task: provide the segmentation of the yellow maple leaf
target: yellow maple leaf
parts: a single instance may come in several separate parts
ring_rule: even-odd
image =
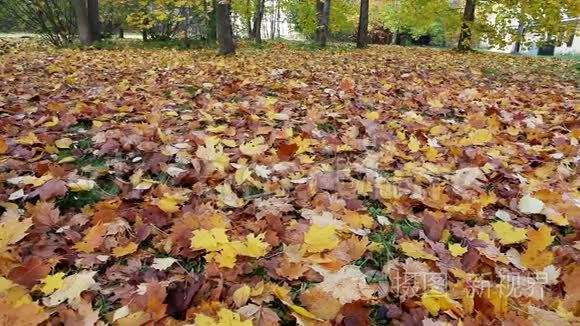
[[[374,121],[379,119],[380,115],[378,111],[370,111],[365,114],[365,117],[369,120]]]
[[[444,128],[440,125],[435,125],[429,131],[432,136],[438,136],[443,133]]]
[[[449,297],[448,293],[442,292],[432,288],[429,292],[422,294],[421,301],[424,307],[428,310],[431,315],[438,315],[440,311],[448,310],[454,308],[460,308],[459,303]]]
[[[236,183],[236,184],[240,185],[242,184],[251,177],[252,172],[247,165],[236,165],[238,166],[236,172],[234,176]]]
[[[24,145],[32,145],[39,142],[39,140],[33,132],[29,132],[27,135],[19,138],[17,140],[18,143]]]
[[[527,248],[521,256],[521,260],[523,265],[535,271],[540,271],[552,263],[554,255],[551,251],[547,250],[548,246],[554,241],[555,237],[551,235],[551,228],[544,224],[537,230],[532,229],[527,232],[529,240],[527,244]]]
[[[457,244],[449,244],[448,247],[449,251],[451,252],[452,256],[456,257],[461,256],[467,252],[468,251],[466,247],[461,246],[461,244]]]
[[[216,169],[222,172],[229,166],[229,157],[223,152],[223,148],[222,144],[218,145],[220,141],[217,137],[205,137],[205,146],[199,146],[196,152],[196,156],[199,158],[209,162]],[[226,141],[223,142],[227,145]]]
[[[43,300],[44,304],[49,307],[54,307],[67,300],[71,303],[78,302],[80,300],[80,294],[91,287],[96,283],[93,278],[97,271],[82,271],[76,274],[68,276],[64,279],[62,286],[49,296]]]
[[[69,149],[73,142],[71,138],[65,137],[66,138],[62,138],[55,141],[55,146],[60,149]]]
[[[216,133],[222,133],[226,130],[228,126],[224,124],[225,125],[221,125],[213,127],[209,127],[205,129],[209,132]]]
[[[229,268],[233,268],[236,264],[236,260],[239,248],[242,244],[238,241],[235,241],[221,245],[220,251],[208,253],[205,257],[207,261],[215,261],[221,267]]]
[[[170,139],[170,137],[166,134],[159,128],[157,128],[157,134],[162,143],[166,144],[169,143]]]
[[[162,210],[167,213],[174,213],[180,210],[179,206],[187,200],[187,196],[183,193],[165,193],[161,199],[157,202],[157,206]]]
[[[384,182],[376,185],[379,191],[379,195],[384,199],[395,199],[399,197],[398,193],[398,189],[397,186],[389,182]]]
[[[244,284],[243,286],[234,291],[233,295],[232,296],[233,300],[237,307],[239,307],[244,306],[247,302],[249,298],[251,293],[251,289],[248,285]]]
[[[248,142],[241,145],[239,146],[240,150],[244,155],[253,156],[261,154],[266,151],[269,147],[265,142],[265,141],[263,137],[257,137],[252,140]]]
[[[257,236],[253,234],[247,234],[245,243],[239,254],[245,256],[256,258],[264,256],[267,252],[269,244],[263,241],[266,234],[261,234]]]
[[[369,194],[369,193],[373,191],[373,185],[369,181],[363,180],[358,180],[354,179],[354,184],[356,191],[358,195],[365,196]]]
[[[32,218],[28,218],[21,221],[20,222],[18,214],[14,211],[10,210],[3,215],[2,223],[0,225],[0,252],[4,251],[8,246],[16,243],[27,235],[27,230],[33,225]]]
[[[521,242],[527,239],[527,232],[525,228],[514,227],[510,223],[503,221],[498,221],[491,224],[491,225],[499,240],[502,245],[507,245]]]
[[[113,251],[113,255],[116,257],[120,257],[128,255],[134,253],[138,248],[138,244],[137,244],[133,242],[129,242],[127,245],[119,247],[114,248]]]
[[[210,252],[219,250],[223,248],[223,245],[229,243],[229,240],[225,228],[214,228],[210,230],[201,229],[193,231],[193,236],[191,240],[191,248],[199,250],[199,249],[203,249]]]
[[[39,287],[40,291],[42,291],[45,295],[49,295],[58,289],[61,288],[64,282],[63,277],[64,279],[65,273],[61,272],[57,272],[59,273],[48,275],[44,278],[41,281],[43,285]]]
[[[407,145],[411,153],[415,153],[419,151],[420,149],[420,144],[416,137],[415,136],[411,136]]]
[[[338,153],[347,152],[353,151],[353,149],[351,145],[345,144],[341,144],[339,145],[338,145],[336,150]]]
[[[333,249],[339,244],[339,240],[336,234],[335,226],[332,225],[320,226],[314,223],[304,237],[304,248],[306,252],[311,253],[318,253],[327,250]]]
[[[463,146],[478,145],[484,145],[492,140],[493,136],[489,130],[485,129],[478,129],[469,133],[469,134],[466,138],[462,139],[459,143],[459,145]]]
[[[401,249],[407,256],[418,259],[439,260],[438,258],[433,255],[426,252],[424,248],[424,243],[416,240],[412,240],[410,241],[406,241],[400,244]]]
[[[437,149],[433,147],[428,147],[426,151],[425,150],[425,155],[426,159],[430,161],[434,161],[440,158],[441,156]]]
[[[197,326],[252,326],[253,324],[251,320],[242,321],[239,314],[225,308],[223,308],[217,312],[217,319],[212,318],[208,316],[201,314],[197,314],[193,323]]]
[[[46,121],[42,126],[48,128],[56,126],[59,122],[59,118],[56,116],[52,116],[50,120]]]
[[[15,306],[19,306],[31,303],[33,302],[32,298],[29,293],[28,289],[20,285],[15,283],[10,280],[0,276],[0,298],[3,298],[10,303]]]
[[[303,138],[300,136],[298,136],[292,139],[292,143],[297,145],[298,147],[295,154],[297,155],[309,152],[310,153],[314,152],[313,151],[312,146],[318,144],[318,141],[310,138]]]

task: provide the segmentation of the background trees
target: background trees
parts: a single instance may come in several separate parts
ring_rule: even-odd
[[[293,29],[293,36],[314,41],[323,48],[329,41],[356,41],[359,48],[367,45],[365,28],[368,28],[371,42],[402,44],[426,44],[438,46],[454,46],[463,51],[484,40],[487,44],[502,47],[515,43],[514,51],[533,42],[556,44],[570,39],[578,25],[574,23],[562,24],[563,19],[580,16],[580,3],[576,0],[547,1],[543,0],[298,0],[228,0],[229,15],[224,16],[217,9],[225,1],[219,0],[0,0],[0,31],[20,29],[37,33],[54,45],[64,46],[74,41],[78,37],[85,46],[103,37],[124,37],[126,31],[142,34],[144,41],[184,40],[187,45],[191,41],[215,42],[218,38],[218,23],[228,29],[218,18],[230,17],[231,34],[238,38],[249,37],[259,44],[266,37],[274,38],[281,35],[281,30]]]
[[[562,23],[568,19],[580,16],[580,2],[575,0],[560,0],[556,1],[534,0],[506,0],[486,1],[480,0],[476,9],[480,18],[476,30],[489,44],[500,47],[504,47],[515,42],[514,52],[518,52],[521,45],[529,45],[533,40],[540,45],[551,45],[560,44],[569,40],[571,36],[577,33],[578,23],[573,21],[568,23]],[[487,17],[493,17],[493,20],[485,19]],[[526,35],[535,37],[526,39]]]
[[[4,25],[8,31],[17,31],[21,32],[26,31],[39,34],[42,39],[55,46],[60,47],[70,43],[74,40],[77,30],[75,16],[70,0],[54,0],[50,1],[40,0],[0,0],[0,24]],[[22,28],[19,31],[14,29],[15,26]]]

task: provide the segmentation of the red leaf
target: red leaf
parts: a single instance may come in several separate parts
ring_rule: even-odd
[[[14,268],[8,273],[8,278],[17,283],[29,288],[31,288],[41,279],[47,276],[50,272],[51,266],[42,259],[36,256],[27,256],[24,260],[22,265]]]
[[[283,143],[279,148],[277,152],[278,155],[281,161],[287,161],[291,159],[298,149],[298,145],[296,144],[289,144]]]

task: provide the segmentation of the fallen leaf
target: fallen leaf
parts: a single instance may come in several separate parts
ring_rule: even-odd
[[[61,288],[64,282],[65,273],[61,272],[57,272],[59,273],[48,275],[41,280],[42,286],[40,286],[40,290],[45,294],[43,295],[49,295],[60,288]]]
[[[309,231],[305,234],[304,241],[304,251],[311,253],[317,253],[332,249],[338,245],[339,241],[337,236],[335,232],[335,226],[331,225],[321,226],[315,224],[310,227]]]
[[[512,226],[510,223],[503,221],[499,221],[491,224],[491,225],[499,240],[502,245],[507,245],[522,242],[527,239],[527,233],[525,228],[520,228]]]
[[[412,240],[410,241],[405,241],[400,244],[402,250],[407,256],[419,259],[440,260],[433,255],[426,252],[424,248],[424,243],[416,240]]]
[[[163,271],[163,270],[167,270],[170,266],[177,262],[177,259],[176,259],[172,257],[164,257],[162,258],[154,258],[153,263],[151,266],[152,268]]]
[[[137,244],[133,242],[130,242],[126,245],[121,247],[117,247],[113,249],[113,255],[116,257],[121,257],[132,254],[132,253],[136,252],[138,248],[138,244]]]
[[[84,291],[89,289],[96,283],[93,278],[97,272],[95,271],[82,271],[80,272],[66,277],[63,282],[62,286],[48,297],[43,300],[44,304],[49,307],[53,307],[67,300],[70,303],[80,301],[80,294]]]
[[[540,200],[529,195],[524,195],[520,200],[518,204],[518,210],[523,213],[526,214],[537,214],[541,213],[544,207],[544,203]]]

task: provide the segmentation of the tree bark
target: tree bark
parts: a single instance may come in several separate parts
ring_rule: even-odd
[[[85,0],[71,0],[75,13],[79,34],[80,41],[82,46],[86,46],[92,44],[94,41],[90,26],[87,6]]]
[[[217,38],[216,13],[216,8],[217,4],[216,0],[209,0],[211,3],[211,11],[208,5],[208,0],[204,0],[204,13],[206,13],[206,19],[205,23],[206,27],[206,39],[209,41],[215,41]]]
[[[262,35],[261,31],[262,27],[263,13],[264,15],[265,0],[256,0],[255,2],[256,6],[254,16],[254,21],[253,30],[255,42],[260,45],[262,41]]]
[[[273,0],[272,5],[272,10],[270,24],[270,37],[273,41],[275,39],[276,33],[276,13],[278,0]]]
[[[316,37],[317,42],[320,42],[321,36],[323,29],[322,27],[324,10],[324,0],[317,0],[316,3],[317,20]]]
[[[363,48],[367,47],[368,43],[368,35],[369,13],[369,0],[361,0],[359,19],[358,33],[357,38],[357,48]]]
[[[518,38],[515,43],[514,46],[513,52],[511,53],[518,54],[520,53],[522,40],[524,39],[525,35],[525,28],[524,24],[520,22],[518,25]]]
[[[393,45],[400,45],[400,37],[398,29],[396,29],[393,33],[392,31],[391,40],[390,44]]]
[[[101,39],[101,28],[99,18],[99,0],[87,0],[87,6],[89,23],[92,36],[93,40],[97,40]]]
[[[246,18],[246,23],[248,35],[248,38],[252,39],[254,38],[254,34],[252,22],[251,4],[251,0],[246,0],[246,6],[245,4],[246,12],[245,14]]]
[[[217,37],[219,45],[219,53],[222,55],[235,54],[235,47],[233,37],[233,32],[230,14],[230,2],[225,0],[219,0],[216,4],[216,17]]]
[[[318,42],[320,47],[326,47],[328,38],[330,16],[331,0],[325,0],[323,3],[321,0],[317,0],[317,8],[319,20],[318,31]]]
[[[472,36],[472,32],[471,28],[475,20],[475,13],[477,0],[466,0],[463,16],[463,21],[460,35],[458,43],[457,49],[461,51],[466,51],[471,49]]]

